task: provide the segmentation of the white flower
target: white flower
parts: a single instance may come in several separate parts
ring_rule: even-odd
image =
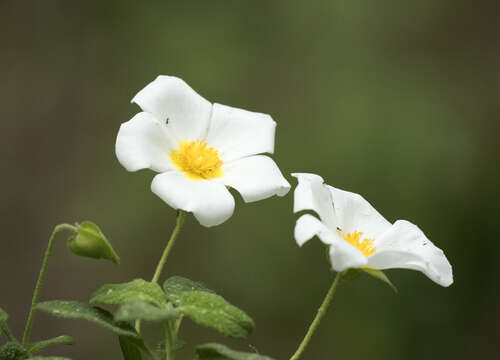
[[[121,164],[129,171],[149,168],[159,173],[152,182],[152,191],[173,208],[192,212],[203,226],[212,226],[220,224],[229,218],[234,210],[234,199],[226,187],[234,187],[242,196],[245,202],[257,201],[275,195],[283,196],[289,191],[290,186],[272,159],[259,153],[273,153],[276,122],[268,115],[249,111],[209,102],[199,95],[180,78],[168,76],[159,76],[135,96],[132,101],[138,104],[143,110],[121,126],[116,140],[116,154]]]
[[[298,179],[298,184],[294,193],[294,212],[306,210],[313,210],[318,214],[320,219],[308,214],[302,215],[297,221],[295,229],[295,239],[300,246],[316,235],[324,243],[330,245],[330,256],[333,269],[340,272],[350,268],[368,268],[380,270],[392,268],[402,268],[420,271],[437,283],[443,286],[450,286],[453,282],[452,268],[442,250],[435,246],[416,225],[404,220],[398,220],[393,225],[380,214],[360,195],[335,188],[323,183],[323,179],[319,175],[298,173],[292,175]]]

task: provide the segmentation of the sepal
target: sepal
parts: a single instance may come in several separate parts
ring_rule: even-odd
[[[361,270],[367,274],[377,279],[382,281],[391,287],[391,288],[396,294],[398,291],[396,287],[385,274],[385,273],[380,270],[369,268],[362,268]]]

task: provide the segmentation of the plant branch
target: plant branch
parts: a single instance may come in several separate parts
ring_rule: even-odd
[[[35,306],[38,302],[39,294],[43,285],[44,280],[49,261],[52,253],[55,238],[58,233],[65,230],[73,231],[77,231],[77,228],[75,226],[68,224],[60,224],[55,227],[51,236],[49,240],[48,245],[46,250],[37,282],[35,286],[30,309],[26,325],[23,336],[23,344],[25,347],[28,343],[31,330],[34,318],[34,311]]]
[[[153,277],[151,281],[154,283],[157,283],[166,262],[168,256],[172,249],[179,234],[185,219],[186,212],[182,210],[179,210],[177,217],[176,225],[166,246],[158,264]]]
[[[172,249],[179,234],[185,219],[187,213],[183,210],[179,210],[177,216],[176,225],[173,230],[169,240],[164,250],[157,266],[153,277],[151,281],[153,283],[158,283],[159,278],[161,274],[167,259]],[[141,325],[141,321],[137,320],[135,324],[136,331],[140,334]]]
[[[290,360],[298,360],[306,348],[311,339],[312,336],[316,330],[325,314],[332,300],[335,293],[337,287],[343,274],[339,272],[336,276],[323,302],[318,310],[317,314],[310,326],[304,338],[296,351]]]

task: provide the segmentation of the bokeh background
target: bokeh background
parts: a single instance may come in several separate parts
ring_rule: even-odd
[[[44,248],[51,230],[58,223],[91,219],[100,225],[123,260],[120,266],[69,255],[61,237],[49,268],[42,300],[61,298],[85,301],[102,283],[123,282],[139,277],[149,280],[175,221],[175,212],[149,191],[153,172],[127,173],[118,163],[113,150],[118,127],[140,110],[129,99],[159,74],[178,75],[210,101],[271,114],[278,123],[275,158],[283,172],[317,172],[331,185],[364,194],[390,222],[403,217],[419,225],[438,246],[444,249],[454,268],[455,282],[450,288],[441,288],[416,271],[393,270],[387,272],[399,289],[397,296],[383,283],[364,277],[343,286],[303,359],[452,359],[493,358],[499,354],[500,315],[499,248],[499,157],[500,5],[492,1],[439,0],[374,2],[369,0],[319,1],[25,1],[0,1],[0,167],[1,248],[0,253],[0,305],[10,313],[10,324],[16,334],[21,335]],[[287,359],[294,351],[333,279],[319,241],[313,241],[300,250],[293,241],[292,195],[245,205],[237,193],[235,216],[221,226],[206,229],[190,218],[167,264],[163,278],[176,274],[203,281],[253,316],[258,328],[248,341],[232,341],[185,321],[180,337],[189,341],[178,359],[192,359],[194,344],[216,340],[246,351],[249,343],[275,359]],[[77,338],[77,345],[45,352],[80,359],[121,359],[116,336],[85,322],[54,319],[39,313],[34,325],[33,340],[69,333]],[[151,338],[160,338],[159,327],[145,328]]]

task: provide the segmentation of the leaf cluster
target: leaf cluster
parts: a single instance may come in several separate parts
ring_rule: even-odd
[[[7,312],[0,308],[0,327],[1,333],[9,340],[4,345],[0,347],[0,360],[40,360],[44,359],[49,360],[69,360],[71,359],[60,357],[47,357],[33,356],[50,345],[70,345],[74,343],[74,338],[65,335],[29,344],[27,346],[23,346],[12,334],[7,324],[8,316]]]
[[[139,333],[130,324],[135,321],[161,322],[171,331],[174,351],[182,347],[183,342],[176,338],[182,319],[188,318],[199,325],[210,328],[226,336],[236,338],[247,338],[254,330],[254,322],[244,311],[231,304],[221,296],[201,283],[178,276],[174,276],[165,281],[162,288],[158,284],[140,279],[118,284],[105,284],[93,293],[88,304],[74,301],[56,300],[38,303],[36,309],[56,317],[62,318],[86,320],[111,331],[118,335],[121,349],[125,360],[139,360],[145,354],[152,358],[164,357],[165,341],[161,344],[156,352],[149,349]],[[219,344],[207,344],[196,348],[197,359],[266,360],[270,358],[252,353],[237,352]],[[114,314],[96,305],[118,306]]]

